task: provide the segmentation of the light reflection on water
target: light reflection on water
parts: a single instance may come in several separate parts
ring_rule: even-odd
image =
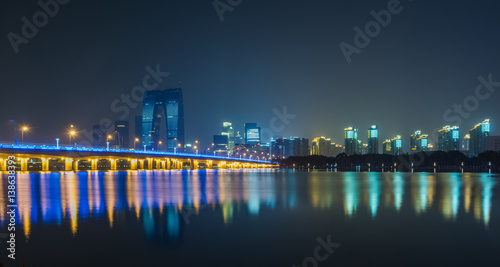
[[[91,223],[95,218],[105,219],[110,228],[114,228],[128,218],[123,213],[130,214],[141,223],[146,236],[153,237],[159,228],[166,227],[169,238],[179,239],[182,224],[189,221],[185,213],[195,214],[201,210],[211,210],[216,213],[215,207],[220,207],[221,217],[225,224],[231,224],[238,210],[246,209],[250,215],[260,216],[261,208],[293,210],[299,207],[308,207],[314,210],[327,210],[341,206],[347,219],[351,219],[366,211],[373,219],[380,215],[381,208],[398,212],[407,206],[419,217],[432,209],[437,209],[443,220],[454,222],[461,211],[485,226],[489,226],[494,184],[494,178],[487,174],[442,174],[418,173],[413,174],[393,173],[335,173],[313,172],[309,173],[274,171],[195,171],[95,172],[19,174],[17,180],[18,224],[22,226],[24,234],[28,239],[33,225],[56,225],[69,224],[73,236],[78,234],[80,223]],[[6,179],[0,179],[0,189],[4,193],[0,199],[0,224],[6,225]]]

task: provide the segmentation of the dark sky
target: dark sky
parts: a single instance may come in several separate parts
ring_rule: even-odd
[[[498,1],[459,1],[401,0],[401,13],[392,15],[391,21],[360,53],[352,55],[352,62],[348,64],[339,46],[342,41],[354,45],[355,27],[363,28],[373,18],[369,11],[387,9],[388,0],[353,1],[299,0],[266,1],[262,0],[244,0],[221,20],[210,0],[163,0],[159,1],[131,0],[110,1],[72,0],[60,8],[27,44],[20,44],[17,55],[7,37],[9,32],[21,35],[22,17],[26,16],[31,22],[34,14],[43,9],[34,1],[3,1],[0,18],[1,39],[0,84],[3,93],[0,108],[0,141],[12,141],[13,125],[8,119],[15,116],[19,124],[25,123],[32,127],[26,138],[29,142],[51,142],[56,137],[67,138],[67,126],[73,124],[80,129],[89,128],[104,118],[118,119],[119,114],[110,110],[111,103],[123,94],[130,94],[134,86],[142,84],[146,66],[159,66],[171,75],[159,86],[163,89],[178,86],[181,80],[184,93],[186,133],[187,142],[196,139],[209,143],[213,134],[220,132],[221,121],[231,121],[241,131],[245,122],[255,122],[267,129],[275,115],[272,110],[287,107],[288,113],[297,115],[278,135],[308,137],[323,135],[343,143],[343,128],[350,126],[358,127],[365,142],[366,131],[371,124],[378,124],[382,140],[401,133],[408,145],[408,135],[415,130],[429,131],[453,123],[444,119],[445,111],[472,95],[479,84],[478,77],[493,74],[493,81],[500,81],[500,5]],[[462,134],[484,118],[491,118],[493,134],[498,135],[500,86],[461,122]],[[142,106],[133,110],[130,119],[133,128],[133,115],[140,113]]]

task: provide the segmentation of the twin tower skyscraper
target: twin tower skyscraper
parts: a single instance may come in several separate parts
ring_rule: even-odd
[[[172,152],[176,149],[179,150],[184,146],[184,118],[183,95],[181,88],[175,88],[166,90],[150,91],[146,92],[143,100],[142,123],[142,144],[148,150],[156,151],[160,149]]]

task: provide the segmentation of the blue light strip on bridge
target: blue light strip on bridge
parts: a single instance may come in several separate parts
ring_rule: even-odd
[[[71,147],[59,147],[59,149],[55,146],[47,146],[43,145],[38,147],[34,145],[4,145],[0,144],[0,148],[18,149],[25,150],[32,150],[55,151],[65,151],[70,152],[74,151],[103,153],[104,152],[125,153],[129,153],[141,155],[154,155],[177,156],[197,158],[204,159],[219,159],[230,160],[243,161],[257,163],[262,163],[271,164],[271,162],[269,161],[238,158],[225,157],[196,154],[182,153],[161,152],[149,151],[129,150],[109,149],[109,150],[101,148]]]

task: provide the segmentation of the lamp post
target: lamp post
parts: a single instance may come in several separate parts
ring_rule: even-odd
[[[56,148],[59,149],[59,140],[61,139],[57,138],[56,139],[56,145],[57,143]]]
[[[107,137],[107,151],[109,151],[110,144],[109,140],[113,137],[110,135],[109,135]]]
[[[136,143],[140,140],[137,138],[135,138],[134,143],[134,150],[136,150]]]
[[[69,137],[69,143],[71,146],[71,137],[74,136],[75,136],[75,147],[77,143],[76,142],[76,132],[72,130],[71,132],[70,130]]]
[[[161,151],[161,149],[162,141],[159,141],[159,143],[158,150]]]
[[[29,129],[25,126],[21,129],[22,133],[22,140],[21,145],[25,144],[24,143],[24,132],[28,130]]]

